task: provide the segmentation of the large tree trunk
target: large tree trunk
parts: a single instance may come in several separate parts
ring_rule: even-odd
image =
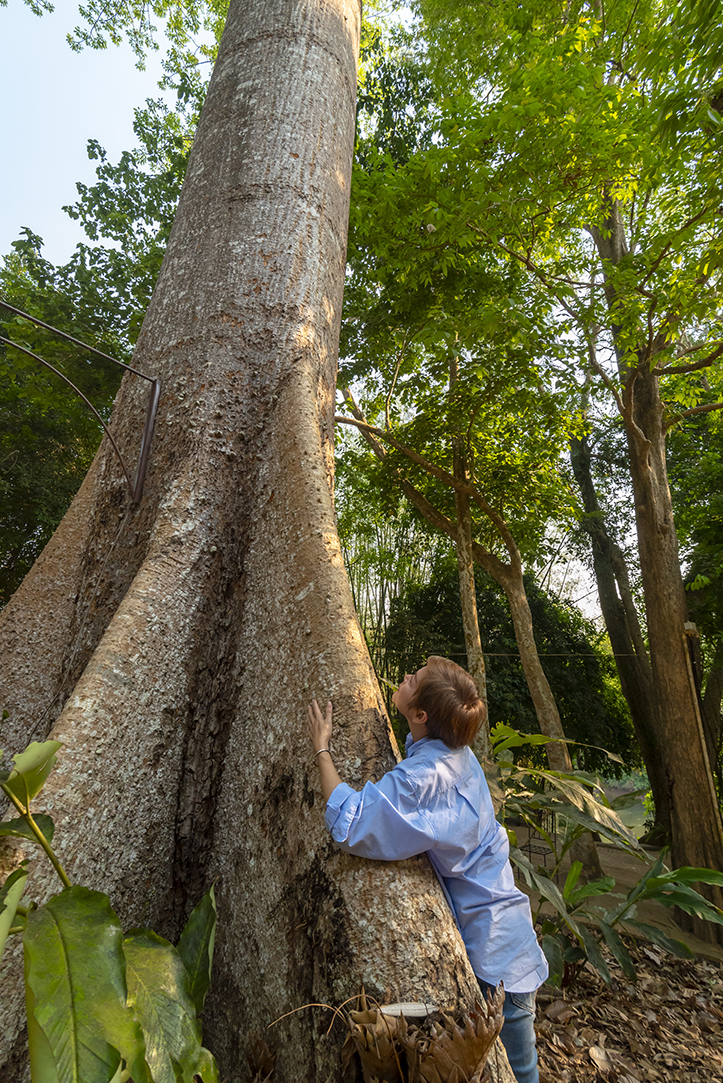
[[[664,773],[670,807],[671,855],[673,864],[723,869],[723,829],[694,688],[688,674],[686,630],[687,610],[666,464],[664,407],[660,397],[658,377],[650,372],[651,360],[647,355],[633,358],[618,343],[619,327],[612,327],[627,404],[623,418],[626,429],[653,681],[660,714],[659,747],[664,753],[661,769]],[[618,204],[612,201],[605,230],[591,229],[603,267],[606,301],[613,311],[617,302],[613,270],[627,254],[623,222]],[[696,919],[682,918],[703,939],[716,942],[719,928]],[[712,887],[700,888],[717,906],[723,906],[723,890]]]
[[[2,701],[13,706],[10,751],[48,730],[64,744],[61,765],[45,790],[45,805],[56,820],[58,851],[73,880],[108,891],[125,924],[145,924],[173,938],[202,891],[215,880],[220,908],[214,986],[205,1017],[205,1034],[228,1080],[246,1080],[245,1037],[307,1003],[339,1004],[363,987],[375,997],[469,1007],[477,990],[459,935],[426,859],[390,864],[365,862],[340,853],[325,831],[321,796],[302,723],[310,696],[332,697],[336,708],[334,747],[341,774],[357,786],[394,764],[391,736],[350,597],[336,533],[332,494],[332,421],[353,138],[359,10],[358,0],[233,0],[168,249],[135,355],[135,364],[162,379],[163,395],[143,503],[133,508],[105,441],[76,501],[23,588],[3,612]],[[330,1014],[311,1008],[289,1015],[267,1035],[277,1052],[277,1083],[339,1080],[340,1025],[325,1039]],[[16,952],[4,960],[0,1081],[18,1083],[23,1074],[21,973]],[[111,422],[126,456],[136,453],[144,388],[126,377]],[[57,889],[40,869],[33,873],[35,899]],[[51,604],[46,638],[39,614]],[[37,630],[32,644],[19,638],[30,626]]]
[[[636,382],[633,424],[628,427],[631,472],[635,501],[636,520],[653,678],[660,711],[660,747],[665,750],[664,768],[670,804],[671,854],[673,864],[723,868],[723,828],[694,687],[688,671],[686,634],[687,607],[681,574],[671,498],[667,477],[663,415],[656,377],[640,373]],[[685,924],[695,929],[697,935],[714,942],[718,939],[717,928],[697,920],[685,919]],[[719,906],[723,905],[723,891],[709,887],[704,893]]]
[[[665,751],[660,748],[660,721],[651,668],[634,607],[624,556],[607,531],[593,482],[590,466],[590,449],[586,438],[573,438],[570,445],[572,468],[582,496],[585,513],[582,524],[589,536],[601,610],[612,648],[623,694],[628,704],[636,735],[646,767],[655,803],[655,826],[650,838],[661,843],[669,842],[671,829],[669,793],[663,767]]]
[[[721,705],[723,698],[723,643],[718,643],[714,658],[707,676],[701,711],[709,758],[713,771],[716,776],[719,790],[723,790],[723,779],[721,775],[721,741],[723,737],[723,732],[721,716]]]

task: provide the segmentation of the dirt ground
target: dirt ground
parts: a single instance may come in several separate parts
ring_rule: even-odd
[[[638,941],[626,941],[639,976],[635,984],[628,982],[608,955],[607,960],[614,978],[611,988],[586,967],[576,985],[564,994],[544,987],[538,995],[537,1033],[541,1083],[720,1083],[723,1079],[723,963],[706,959],[682,960]]]
[[[638,973],[638,982],[630,983],[606,950],[602,949],[614,980],[610,988],[586,965],[575,985],[563,992],[545,987],[538,993],[538,1043],[541,1083],[723,1083],[723,948],[704,943],[676,926],[671,909],[648,901],[639,906],[637,918],[656,925],[673,938],[687,942],[697,958],[682,960],[647,942],[625,938]],[[597,846],[604,872],[616,879],[615,891],[625,894],[650,866],[608,844]],[[652,863],[658,857],[657,851],[647,851]],[[541,855],[533,855],[533,863],[541,862]]]

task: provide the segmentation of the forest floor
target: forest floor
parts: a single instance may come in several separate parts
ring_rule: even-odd
[[[700,941],[674,924],[672,911],[657,903],[643,903],[637,913],[640,920],[658,925],[670,937],[687,942],[696,955],[695,959],[680,959],[645,941],[624,937],[639,976],[635,984],[628,980],[606,950],[602,949],[614,981],[609,988],[588,964],[573,987],[563,992],[543,986],[538,996],[537,1025],[541,1083],[723,1083],[723,948]],[[598,846],[603,871],[616,879],[615,891],[625,894],[649,867],[613,846]],[[651,862],[659,855],[650,851]]]
[[[723,962],[706,959],[682,960],[640,941],[626,941],[638,973],[637,983],[630,983],[607,956],[614,983],[609,987],[586,966],[575,985],[565,993],[543,987],[538,996],[537,1025],[540,1083],[720,1083],[723,1079]]]

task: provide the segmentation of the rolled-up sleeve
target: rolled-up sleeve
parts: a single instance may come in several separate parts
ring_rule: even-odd
[[[327,803],[325,818],[326,824],[335,841],[346,851],[361,857],[378,860],[401,860],[426,851],[434,846],[434,831],[429,817],[418,805],[412,783],[401,772],[389,771],[378,783],[367,782],[361,791],[356,791],[343,782],[335,788]]]

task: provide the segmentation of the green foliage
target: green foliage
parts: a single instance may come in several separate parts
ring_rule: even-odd
[[[0,891],[0,962],[7,938],[16,921],[17,909],[24,890],[28,875],[27,862],[23,861],[20,866],[7,877]]]
[[[56,760],[59,742],[34,743],[14,758],[14,768],[0,772],[0,788],[22,816],[0,823],[0,833],[40,844],[60,876],[65,888],[40,907],[32,902],[19,906],[28,875],[25,861],[8,877],[0,891],[0,956],[8,934],[23,934],[29,1049],[32,1083],[125,1083],[131,1078],[137,1083],[193,1083],[199,1077],[206,1083],[218,1083],[218,1071],[212,1055],[201,1044],[200,1014],[210,980],[216,916],[213,888],[195,909],[183,933],[178,949],[149,930],[135,929],[125,936],[106,894],[71,884],[52,848],[53,826],[50,816],[30,813],[30,803],[40,792]]]
[[[192,997],[190,978],[179,952],[166,940],[147,930],[133,930],[123,939],[123,950],[126,958],[129,1004],[140,1021],[145,1039],[145,1054],[153,1083],[176,1083],[178,1078],[192,1080],[198,1073],[205,1083],[218,1083],[218,1071],[211,1055],[200,1046],[200,1029],[196,1020],[196,1008]]]
[[[717,645],[723,641],[723,418],[719,413],[699,414],[676,429],[669,440],[669,472],[681,545],[689,560],[686,583],[691,614],[708,643],[709,653],[714,654]],[[716,394],[723,394],[723,379],[718,379]]]
[[[62,379],[25,354],[0,343],[0,605],[7,601],[46,544],[87,472],[101,436],[100,426],[82,401]],[[122,315],[112,316],[112,297],[103,298],[83,267],[55,268],[40,256],[41,239],[26,231],[26,238],[16,242],[0,273],[0,293],[9,303],[121,360],[127,360],[127,341],[123,338]],[[71,380],[107,419],[122,373],[118,367],[94,357],[0,308],[0,334],[44,357]]]
[[[113,0],[109,4],[97,0],[89,0],[78,9],[86,25],[76,26],[72,34],[68,35],[69,45],[77,51],[85,47],[104,50],[109,44],[118,45],[125,38],[138,57],[138,66],[143,69],[145,53],[159,49],[156,39],[157,28],[152,20],[162,20],[165,33],[171,43],[170,53],[164,64],[172,69],[214,61],[228,9],[228,0],[187,0],[182,4],[175,4],[165,0],[153,0],[149,3],[136,2],[128,4]],[[40,7],[44,0],[31,0]]]
[[[628,979],[636,980],[635,967],[617,928],[645,937],[666,950],[685,958],[693,955],[687,944],[636,918],[636,907],[649,899],[667,907],[674,906],[708,921],[723,925],[723,913],[692,888],[691,884],[723,885],[723,873],[711,869],[683,867],[670,871],[664,866],[665,850],[624,897],[614,893],[615,881],[610,876],[580,885],[581,863],[573,860],[561,890],[556,882],[563,860],[576,840],[585,832],[597,832],[608,842],[647,861],[645,851],[616,814],[629,795],[609,801],[598,781],[583,772],[561,773],[513,764],[510,748],[545,742],[550,738],[526,736],[507,726],[497,725],[491,733],[495,763],[489,767],[490,787],[499,809],[498,818],[503,824],[510,817],[521,820],[547,843],[553,856],[553,869],[536,867],[518,847],[516,833],[509,827],[512,860],[531,889],[539,894],[541,900],[533,917],[541,925],[541,943],[550,968],[549,984],[569,987],[587,962],[609,983],[613,980],[599,946],[603,940]],[[607,908],[598,903],[602,897],[619,900]],[[556,817],[554,831],[548,828],[551,813]]]
[[[0,822],[0,836],[5,836],[19,838],[35,842],[36,836],[23,817]],[[52,843],[52,839],[54,832],[54,824],[50,816],[41,813],[34,816],[34,820],[48,843]]]
[[[123,1059],[139,1083],[144,1083],[151,1078],[146,1069],[141,1028],[126,1006],[125,962],[121,945],[122,930],[106,896],[82,887],[71,887],[48,901],[44,906],[29,911],[23,939],[25,954],[25,981],[30,992],[34,1019],[47,1039],[60,1083],[107,1083]]]
[[[177,946],[178,953],[188,974],[190,983],[190,994],[195,1007],[196,1014],[200,1015],[203,1009],[210,982],[211,963],[214,949],[216,925],[216,906],[213,885],[192,913]]]
[[[47,741],[42,743],[32,742],[24,751],[13,756],[14,767],[8,772],[3,772],[0,779],[8,796],[12,795],[26,806],[41,790],[57,759],[56,754],[61,745],[58,741]]]
[[[96,245],[80,244],[67,265],[55,267],[41,256],[42,239],[25,229],[0,271],[0,294],[10,303],[121,361],[128,362],[159,272],[184,177],[198,115],[205,93],[205,81],[196,79],[178,86],[182,96],[175,111],[160,102],[147,101],[145,108],[136,110],[134,128],[139,144],[112,165],[95,139],[88,143],[89,158],[98,162],[94,185],[78,184],[79,201],[66,209]],[[0,605],[7,601],[52,535],[89,468],[101,436],[100,425],[73,391],[58,377],[22,353],[0,344]],[[0,309],[0,334],[44,357],[77,385],[107,421],[122,373],[118,368]]]
[[[677,374],[679,357],[695,342],[697,362],[716,348],[721,336],[719,294],[723,241],[719,213],[719,165],[723,128],[715,108],[721,85],[720,21],[710,3],[681,0],[660,11],[658,5],[630,0],[603,11],[585,0],[572,5],[538,3],[477,5],[420,0],[441,102],[440,143],[434,150],[451,186],[457,157],[469,164],[464,188],[455,180],[457,217],[485,243],[520,264],[565,312],[558,333],[569,338],[571,361],[589,374],[593,394],[617,386],[615,367],[593,363],[590,343],[614,344],[622,378],[628,365],[648,365]],[[694,378],[682,381],[666,376],[664,393],[671,415],[713,400]],[[625,248],[606,264],[583,238],[582,229],[610,239],[614,212],[625,226]]]
[[[602,644],[599,631],[570,606],[561,603],[535,586],[530,578],[525,579],[540,657],[559,709],[564,732],[577,743],[569,749],[580,767],[616,775],[623,768],[619,762],[610,763],[605,753],[585,745],[604,746],[632,767],[640,760],[627,708],[617,685],[613,660]],[[431,570],[426,582],[408,584],[391,603],[385,636],[386,668],[384,674],[396,685],[405,672],[414,672],[430,653],[457,658],[464,665],[465,657],[456,565],[448,555]],[[487,674],[490,724],[506,723],[525,733],[538,734],[537,718],[519,659],[511,618],[501,590],[483,572],[477,572],[477,607]]]
[[[357,100],[358,134],[356,156],[358,164],[368,167],[373,165],[378,153],[387,154],[398,164],[406,162],[413,153],[428,144],[433,131],[433,107],[434,93],[423,60],[415,46],[414,34],[400,25],[377,21],[365,5],[361,27],[359,80]]]

